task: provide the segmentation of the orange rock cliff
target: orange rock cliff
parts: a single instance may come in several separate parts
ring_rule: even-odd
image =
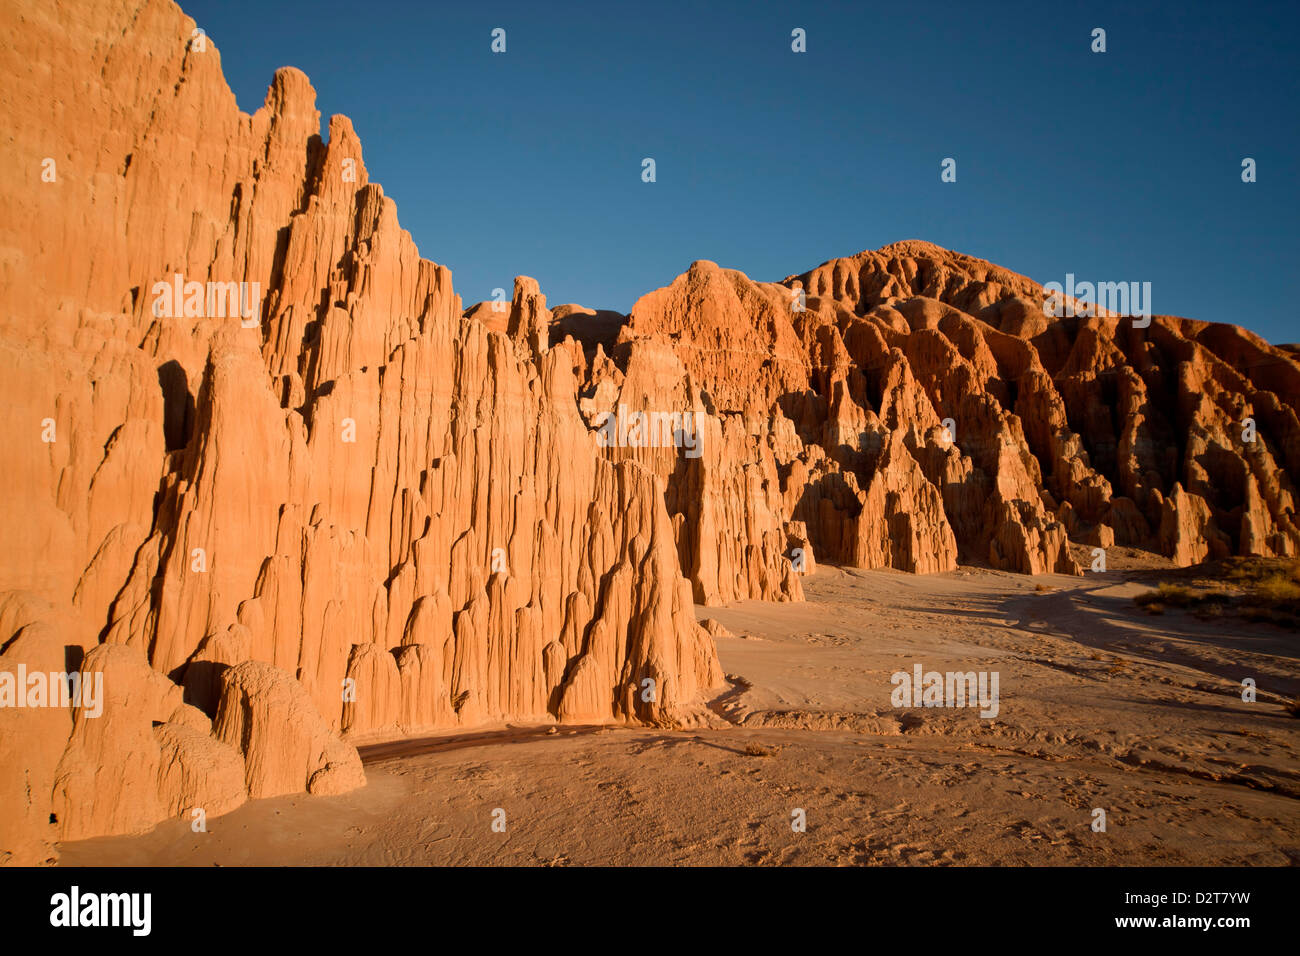
[[[1,9],[0,86],[14,116],[0,151],[11,174],[0,187],[0,404],[7,423],[0,502],[0,674],[78,672],[87,688],[102,674],[102,709],[0,705],[0,863],[45,862],[57,841],[140,831],[198,808],[216,816],[251,798],[296,792],[339,793],[365,784],[356,739],[510,720],[690,725],[722,677],[711,635],[696,622],[694,606],[743,599],[802,600],[801,577],[822,562],[929,574],[972,562],[1027,574],[1081,572],[1069,545],[1141,547],[1185,564],[1228,554],[1291,555],[1300,551],[1291,477],[1300,472],[1300,368],[1295,355],[1237,327],[1157,316],[1147,329],[1117,317],[1046,318],[1039,284],[986,262],[921,242],[900,242],[770,284],[702,260],[622,315],[567,305],[550,310],[535,280],[516,278],[512,302],[463,308],[447,269],[421,257],[379,184],[371,182],[350,120],[334,115],[323,138],[313,89],[300,71],[280,69],[254,115],[240,113],[211,40],[196,50],[193,21],[168,0],[91,0],[73,5],[16,0]]]

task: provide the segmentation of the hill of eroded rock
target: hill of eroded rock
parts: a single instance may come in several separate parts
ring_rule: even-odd
[[[210,41],[197,50],[193,22],[168,0],[16,1],[1,10],[0,82],[13,126],[0,151],[12,175],[0,187],[0,396],[7,426],[0,505],[0,672],[103,674],[102,710],[0,706],[0,861],[42,861],[55,840],[137,831],[200,806],[216,815],[252,796],[349,790],[365,779],[350,739],[506,720],[693,722],[705,692],[723,683],[713,643],[692,606],[748,598],[797,601],[815,561],[933,573],[970,561],[1026,573],[1079,571],[1068,542],[1144,547],[1183,564],[1226,554],[1296,554],[1292,478],[1300,466],[1300,367],[1295,356],[1235,327],[1158,316],[1147,330],[1120,318],[1046,319],[1037,284],[982,261],[913,241],[829,263],[780,283],[759,283],[704,261],[638,302],[629,316],[547,304],[535,281],[519,278],[507,309],[463,308],[448,270],[420,257],[391,200],[370,180],[350,121],[333,116],[324,137],[307,77],[284,68],[254,115],[240,113]],[[605,420],[643,412],[676,417],[690,434],[654,446]],[[220,305],[226,283],[245,283],[256,303],[246,324]]]

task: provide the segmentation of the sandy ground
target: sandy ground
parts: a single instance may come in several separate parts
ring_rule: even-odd
[[[1299,635],[1267,624],[1200,620],[1182,611],[1151,617],[1133,606],[1139,571],[1037,578],[967,568],[934,577],[823,567],[805,580],[805,604],[741,603],[697,610],[733,632],[718,643],[730,686],[711,703],[708,728],[673,731],[601,727],[499,728],[363,747],[369,786],[332,799],[297,796],[252,802],[195,833],[180,819],[141,836],[104,838],[61,845],[65,865],[488,864],[1054,864],[1300,864],[1300,721],[1285,714],[1281,703],[1300,694]],[[998,671],[1000,699],[997,718],[982,720],[974,708],[893,708],[890,676],[919,662],[928,670]],[[1258,701],[1242,702],[1241,679],[1257,681]],[[1094,807],[1106,810],[1106,832],[1093,832]],[[505,833],[492,830],[496,809],[504,811]],[[791,827],[797,809],[807,818],[805,833]]]

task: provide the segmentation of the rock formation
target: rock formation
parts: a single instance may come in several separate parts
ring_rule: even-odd
[[[1146,328],[1121,315],[1047,317],[1044,289],[1023,276],[928,243],[911,241],[831,262],[778,283],[759,283],[705,261],[636,303],[608,354],[603,342],[588,343],[582,407],[589,422],[615,409],[692,408],[702,436],[700,457],[683,461],[661,452],[618,450],[653,468],[666,484],[668,507],[679,526],[678,555],[701,604],[738,598],[799,599],[798,579],[781,573],[795,553],[843,564],[933,573],[967,561],[1029,574],[1080,572],[1069,543],[1104,548],[1116,544],[1148,550],[1182,565],[1229,554],[1280,556],[1300,552],[1292,475],[1300,463],[1300,368],[1293,349],[1274,347],[1239,327],[1156,315]]]
[[[696,623],[694,606],[741,599],[801,600],[800,578],[819,561],[929,573],[970,561],[1026,573],[1079,571],[1069,543],[1147,547],[1184,564],[1227,553],[1294,554],[1300,548],[1290,476],[1300,467],[1298,357],[1238,328],[1159,316],[1147,330],[1117,318],[1046,319],[1038,285],[979,260],[909,241],[766,284],[703,260],[622,315],[567,304],[551,310],[534,279],[517,278],[512,301],[463,308],[447,269],[421,258],[380,185],[371,181],[349,119],[332,116],[324,137],[309,80],[293,68],[276,72],[262,109],[243,115],[222,76],[218,50],[170,0],[15,1],[1,10],[0,88],[16,109],[0,153],[14,174],[0,188],[0,402],[7,426],[0,505],[0,674],[63,672],[104,683],[103,707],[0,706],[0,862],[43,862],[57,840],[141,830],[200,808],[213,817],[251,798],[292,792],[339,793],[364,784],[355,739],[513,720],[689,725],[722,677],[710,632]]]

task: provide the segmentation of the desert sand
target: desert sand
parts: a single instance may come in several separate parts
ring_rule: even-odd
[[[185,821],[169,821],[145,836],[100,838],[60,845],[62,865],[431,865],[772,864],[831,865],[1295,864],[1300,861],[1300,724],[1279,705],[1300,691],[1294,634],[1268,624],[1229,628],[1177,612],[1153,618],[1137,609],[1130,598],[1147,587],[1139,570],[1036,579],[968,566],[930,577],[824,566],[804,581],[805,603],[738,602],[696,611],[732,632],[716,640],[730,688],[714,700],[715,726],[675,731],[611,726],[506,726],[361,746],[368,786],[341,796],[310,798],[299,795],[252,801],[194,834]],[[997,669],[1001,676],[1000,714],[989,722],[968,710],[891,708],[889,674],[915,661],[937,669]],[[1254,675],[1261,691],[1255,704],[1241,701],[1240,679]],[[794,808],[806,810],[807,832],[790,828]],[[1092,809],[1107,811],[1107,830],[1094,833]],[[505,810],[505,833],[490,828],[496,808]]]

